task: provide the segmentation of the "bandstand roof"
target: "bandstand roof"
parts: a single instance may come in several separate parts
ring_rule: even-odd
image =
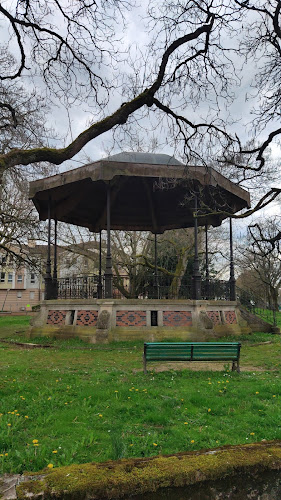
[[[199,194],[200,217],[198,219],[198,225],[210,224],[218,227],[229,212],[234,213],[250,206],[250,198],[249,193],[210,167],[200,166],[186,166],[172,156],[161,154],[135,153],[123,152],[69,171],[35,181],[30,183],[30,197],[38,210],[41,221],[47,219],[49,198],[51,198],[51,217],[64,222],[86,227],[95,232],[106,228],[106,210],[107,186],[110,181],[111,188],[111,229],[136,230],[147,230],[158,233],[171,229],[193,226],[194,196],[195,189]]]

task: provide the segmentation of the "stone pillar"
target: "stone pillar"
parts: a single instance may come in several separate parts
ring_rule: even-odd
[[[198,244],[198,222],[197,218],[198,200],[197,194],[195,194],[195,200],[194,198],[195,203],[194,212],[194,229],[195,249],[194,262],[193,266],[192,285],[192,299],[196,300],[200,300],[201,298],[201,274],[199,270]]]
[[[110,232],[111,218],[110,193],[110,181],[107,186],[107,253],[106,258],[105,281],[105,298],[112,298],[113,296],[112,277],[112,264],[111,249]]]
[[[102,298],[102,232],[100,229],[99,236],[99,271],[97,289],[97,298],[100,299]]]
[[[231,302],[236,300],[236,284],[234,270],[233,251],[233,242],[232,223],[232,218],[230,217],[230,266],[230,277],[229,282],[230,298]]]
[[[51,272],[51,214],[51,199],[49,196],[48,203],[48,240],[47,251],[46,272],[44,277],[45,283],[45,293],[44,297],[46,301],[52,299],[53,291],[53,282]]]

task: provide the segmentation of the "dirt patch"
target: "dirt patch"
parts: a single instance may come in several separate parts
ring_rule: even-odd
[[[194,371],[224,371],[224,365],[227,363],[205,362],[193,362],[195,363],[190,362],[186,363],[182,362],[166,362],[164,363],[159,363],[152,365],[149,364],[147,367],[147,372],[152,371],[158,373],[160,372],[173,370],[177,371],[186,370],[186,369]],[[258,371],[256,372],[269,371],[261,367],[257,367],[249,365],[240,365],[240,370],[243,371]],[[229,370],[231,371],[232,364],[229,362]],[[136,372],[142,370],[133,370]]]

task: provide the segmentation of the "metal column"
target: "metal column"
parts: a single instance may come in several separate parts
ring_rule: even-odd
[[[51,199],[49,196],[48,203],[48,238],[47,255],[46,268],[46,272],[44,277],[45,283],[45,300],[49,300],[52,299],[53,283],[51,272]]]
[[[230,300],[235,302],[236,298],[236,284],[234,270],[233,251],[233,242],[232,223],[232,218],[230,217],[230,266],[230,277],[229,282],[230,296]]]
[[[192,285],[192,299],[196,300],[200,300],[201,298],[201,274],[199,270],[198,244],[198,223],[197,218],[198,202],[198,198],[196,193],[195,197],[194,218],[194,229],[195,249],[194,262],[193,266]]]
[[[210,297],[210,288],[209,271],[209,267],[208,248],[208,227],[206,223],[205,228],[205,269],[206,267],[205,276],[205,282],[206,280],[205,287],[205,298],[208,300]]]
[[[111,208],[110,197],[110,183],[108,183],[107,190],[107,248],[106,263],[105,276],[104,274],[105,280],[105,298],[111,298],[113,297],[112,274],[112,261],[111,252],[110,229]]]
[[[58,298],[58,290],[57,271],[57,219],[55,218],[54,238],[54,261],[53,280],[53,298],[56,299]]]
[[[157,246],[157,235],[155,232],[154,237],[154,298],[159,299],[159,288],[158,269],[158,265]]]
[[[100,299],[102,298],[102,232],[100,229],[99,236],[99,271],[97,289],[97,298]]]

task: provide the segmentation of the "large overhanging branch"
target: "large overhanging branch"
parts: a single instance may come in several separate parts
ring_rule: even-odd
[[[271,237],[269,237],[265,235],[263,230],[258,223],[249,226],[249,231],[254,243],[258,248],[258,249],[263,251],[263,256],[266,256],[271,253],[276,247],[276,245],[279,250],[279,248],[281,237],[281,231],[277,231],[275,235]],[[269,248],[266,250],[260,246],[269,245]],[[256,229],[258,233],[258,235],[257,236],[254,232]]]
[[[197,131],[201,128],[202,129],[212,130],[223,136],[231,142],[234,142],[234,138],[232,137],[224,130],[212,123],[208,123],[204,122],[200,123],[194,123],[189,120],[185,117],[176,113],[167,106],[162,103],[156,98],[154,97],[152,101],[155,106],[162,111],[173,118],[174,118],[179,127],[181,132],[184,134],[181,128],[180,124],[181,122],[191,128],[193,132]]]
[[[230,217],[234,219],[241,219],[246,218],[252,215],[258,211],[264,208],[274,201],[275,201],[277,197],[281,194],[281,188],[271,188],[256,204],[253,208],[245,211],[245,212],[238,214],[234,214],[230,211],[222,210],[224,209],[214,211],[210,209],[209,211],[207,206],[206,209],[208,216],[217,215],[223,215],[227,217]],[[198,218],[207,216],[205,211],[201,215],[198,211],[196,217]]]
[[[247,170],[258,171],[260,171],[263,167],[265,163],[264,153],[268,147],[272,142],[274,138],[281,134],[281,128],[279,128],[269,134],[267,138],[259,147],[247,150],[242,148],[240,149],[240,153],[245,154],[253,154],[258,153],[258,154],[255,160],[259,162],[259,166],[255,167],[248,166],[242,168],[247,168]]]
[[[172,54],[180,47],[189,42],[198,38],[203,34],[211,31],[214,19],[209,16],[207,22],[193,32],[177,39],[167,48],[163,55],[156,80],[151,86],[132,100],[125,103],[111,115],[100,121],[93,124],[72,141],[67,147],[58,149],[54,148],[36,148],[28,150],[15,149],[4,155],[0,155],[0,172],[12,167],[18,165],[25,165],[45,161],[58,165],[71,158],[79,152],[88,142],[121,124],[125,123],[130,115],[145,105],[152,106],[154,96],[159,89],[163,81],[167,65]]]

